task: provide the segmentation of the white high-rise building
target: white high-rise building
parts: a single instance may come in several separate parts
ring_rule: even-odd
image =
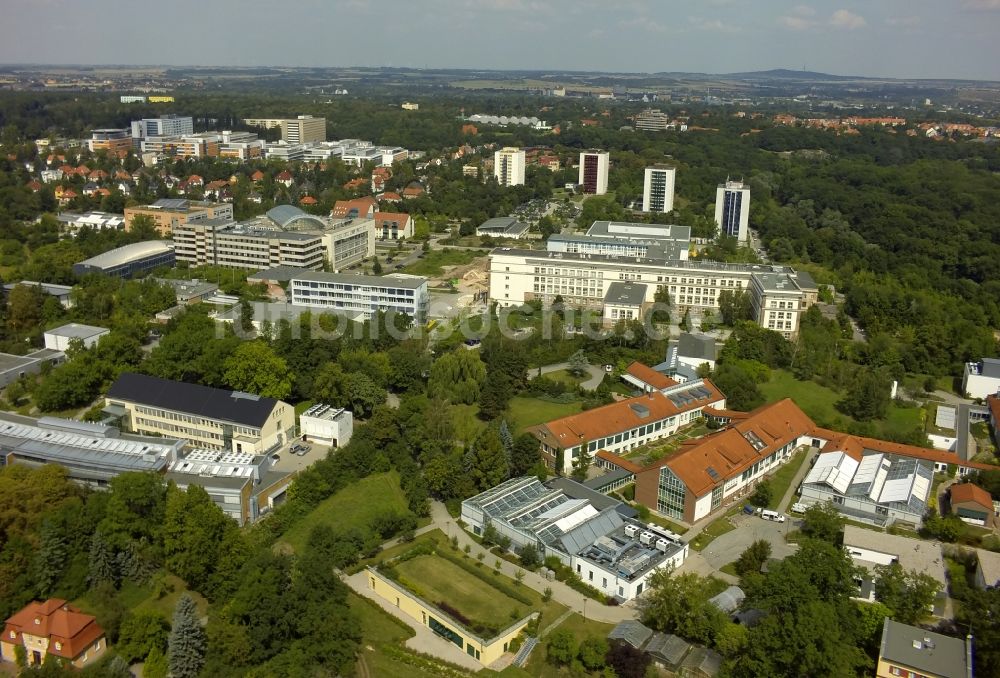
[[[525,150],[516,148],[507,147],[495,152],[494,157],[494,174],[500,186],[510,186],[525,185]]]
[[[721,234],[737,238],[740,243],[746,242],[748,238],[748,232],[750,197],[750,189],[744,183],[735,181],[729,181],[718,186],[716,202],[715,219]]]
[[[189,116],[180,116],[171,114],[155,118],[138,120],[131,123],[131,134],[134,139],[144,139],[150,137],[175,136],[190,135],[194,133],[193,118]]]
[[[642,209],[643,212],[667,213],[673,210],[676,168],[666,165],[656,165],[645,168]]]
[[[580,153],[579,162],[579,180],[583,193],[587,194],[602,195],[607,192],[608,182],[609,158],[608,152],[598,151],[586,151]]]

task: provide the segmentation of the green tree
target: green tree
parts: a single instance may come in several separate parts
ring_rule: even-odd
[[[609,646],[607,640],[602,637],[588,637],[580,642],[578,653],[579,658],[584,667],[590,671],[595,671],[605,667],[605,658],[609,650]]]
[[[762,507],[767,507],[771,500],[773,494],[771,486],[768,480],[765,479],[757,484],[753,493],[749,498],[749,502],[755,506]]]
[[[540,443],[534,436],[529,433],[523,433],[516,438],[511,451],[510,460],[510,473],[512,477],[528,474],[540,460]]]
[[[240,326],[243,333],[248,334],[253,331],[254,327],[253,323],[254,317],[253,307],[248,299],[244,298],[240,300]]]
[[[291,373],[285,360],[277,355],[268,344],[260,340],[242,343],[223,363],[223,378],[233,389],[266,397],[281,399],[287,398],[292,388]]]
[[[882,566],[876,566],[874,570],[875,579],[874,590],[876,600],[891,609],[893,619],[905,624],[915,625],[931,614],[931,608],[940,589],[940,584],[928,574],[911,570],[905,570],[897,562]]]
[[[805,512],[802,524],[802,532],[808,537],[836,545],[840,542],[844,524],[844,520],[840,513],[828,502],[811,504]]]
[[[158,647],[154,647],[146,657],[143,666],[143,678],[167,678],[169,668],[167,662],[167,658]]]
[[[735,570],[739,576],[744,577],[749,574],[759,574],[763,566],[771,556],[772,548],[769,542],[763,539],[754,541],[749,547],[747,547],[735,562]]]
[[[472,351],[458,350],[444,355],[437,359],[431,367],[427,391],[430,396],[449,400],[454,403],[472,404],[478,401],[481,388],[487,377],[486,368],[478,354]]]
[[[541,561],[536,547],[533,544],[529,544],[522,547],[519,553],[519,558],[523,567],[528,569],[532,569],[540,564]]]
[[[546,647],[546,654],[548,661],[557,665],[566,665],[573,661],[577,653],[577,647],[575,638],[572,632],[556,629],[549,637]]]
[[[154,650],[161,653],[166,648],[170,627],[168,621],[157,612],[147,611],[131,611],[125,614],[120,627],[118,643],[116,647],[117,653],[130,664],[147,657]]]
[[[66,538],[59,526],[50,521],[45,521],[39,532],[39,545],[35,557],[35,578],[38,584],[40,596],[46,598],[53,592],[65,568],[69,552]]]
[[[344,386],[351,408],[356,415],[363,417],[371,416],[375,408],[386,402],[387,396],[386,390],[378,385],[371,377],[362,373],[352,373],[345,376]]]
[[[204,631],[201,626],[195,604],[191,596],[186,593],[179,598],[175,609],[168,642],[169,649],[168,655],[170,674],[175,678],[197,678],[205,661],[206,640]]]
[[[93,587],[103,583],[108,583],[113,586],[117,585],[118,575],[115,563],[115,554],[113,548],[107,541],[102,532],[98,531],[92,536],[89,554],[89,565],[88,584]]]
[[[749,292],[745,290],[724,290],[719,293],[718,299],[719,311],[722,323],[730,327],[741,321],[748,321],[753,319],[753,307]]]
[[[708,601],[711,596],[711,584],[709,580],[694,573],[676,574],[668,570],[658,570],[650,577],[648,591],[641,604],[642,621],[658,630],[677,635],[697,643],[711,644],[715,636],[727,621],[724,613]]]
[[[868,421],[885,417],[888,411],[890,399],[890,391],[889,380],[881,371],[877,371],[866,368],[861,368],[856,372],[845,396],[838,404],[838,408],[860,421]]]
[[[568,370],[573,376],[581,377],[587,374],[589,366],[586,356],[582,350],[578,350],[569,357],[568,362],[569,365]]]
[[[589,442],[585,440],[581,440],[579,447],[579,451],[572,462],[572,478],[580,482],[586,480],[589,469],[593,460],[593,456],[589,450]]]
[[[475,486],[481,491],[485,490],[498,484],[509,477],[509,466],[498,433],[493,426],[485,430],[476,440],[468,455],[467,464],[467,472]]]

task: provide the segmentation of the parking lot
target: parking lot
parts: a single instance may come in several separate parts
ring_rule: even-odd
[[[317,445],[309,443],[305,443],[297,439],[283,447],[277,452],[278,458],[273,463],[273,468],[278,471],[287,472],[295,472],[307,467],[319,459],[324,458],[329,448],[325,445]],[[302,455],[292,454],[291,449],[297,445],[304,446],[308,450]]]
[[[801,519],[786,514],[785,522],[781,523],[765,520],[758,515],[748,515],[741,513],[729,519],[737,528],[722,535],[710,543],[701,554],[711,567],[717,570],[728,563],[735,561],[746,548],[759,539],[763,539],[769,542],[772,548],[772,558],[782,559],[792,554],[798,547],[794,544],[788,544],[785,540],[785,535],[801,527]]]

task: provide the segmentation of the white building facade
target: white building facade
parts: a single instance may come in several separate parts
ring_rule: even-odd
[[[727,181],[726,183],[718,186],[716,196],[715,221],[722,234],[736,238],[741,243],[747,242],[749,233],[750,188],[741,182]]]
[[[508,147],[494,152],[494,175],[501,186],[510,186],[525,185],[525,151],[521,149]]]
[[[597,151],[580,152],[579,161],[579,184],[584,194],[602,195],[606,193],[608,188],[609,158],[609,152]]]
[[[656,165],[645,168],[644,180],[642,212],[651,212],[666,213],[673,210],[676,173],[676,168],[665,165]]]

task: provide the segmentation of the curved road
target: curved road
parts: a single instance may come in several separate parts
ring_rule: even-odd
[[[601,366],[589,365],[587,367],[589,378],[579,385],[586,390],[596,390],[604,378],[605,373]],[[569,362],[563,362],[540,367],[542,368],[533,368],[528,370],[528,380],[533,379],[539,375],[539,371],[543,375],[564,370],[568,370],[570,366]]]

